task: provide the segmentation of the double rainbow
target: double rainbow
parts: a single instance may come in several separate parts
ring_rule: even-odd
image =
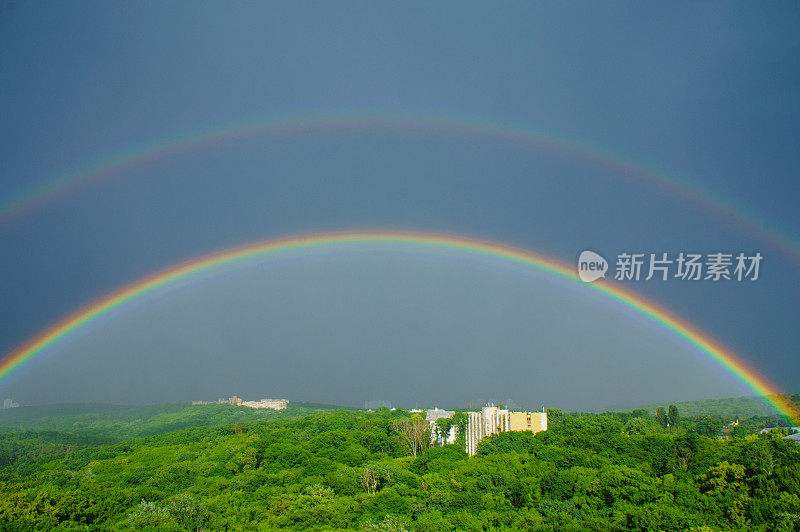
[[[580,284],[573,269],[561,262],[548,256],[494,242],[439,234],[383,231],[355,232],[312,234],[259,242],[206,255],[168,268],[113,292],[62,319],[0,360],[0,382],[50,347],[101,317],[147,294],[220,267],[251,259],[267,259],[279,253],[294,250],[319,250],[339,244],[357,243],[366,244],[411,245],[443,251],[459,251],[478,258],[485,258],[536,270]],[[588,290],[593,290],[643,316],[680,339],[690,344],[753,392],[760,397],[778,413],[796,422],[800,422],[800,410],[769,380],[708,335],[664,308],[613,282],[602,280],[595,283],[581,286]]]

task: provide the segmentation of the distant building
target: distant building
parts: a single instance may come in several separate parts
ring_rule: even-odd
[[[3,405],[2,407],[5,411],[5,409],[9,409],[16,408],[20,406],[19,403],[16,402],[9,398],[8,398],[3,401]]]
[[[439,445],[446,444],[451,444],[455,442],[457,437],[457,426],[452,426],[447,435],[437,435],[436,426],[436,420],[444,418],[450,418],[454,416],[455,411],[448,411],[437,408],[426,410],[426,421],[429,422],[431,430],[431,444],[438,443]]]
[[[722,439],[728,439],[733,433],[734,428],[739,425],[739,421],[738,416],[735,420],[729,423],[724,427],[722,428],[721,435]]]
[[[791,435],[783,437],[782,439],[785,440],[793,441],[797,444],[800,444],[800,433],[796,433]]]
[[[488,404],[479,412],[468,412],[469,418],[466,437],[466,452],[470,455],[474,455],[479,441],[485,437],[502,432],[513,431],[530,431],[534,433],[547,430],[547,412],[513,412]]]
[[[242,399],[236,396],[231,396],[231,397],[227,399],[219,398],[217,402],[221,404],[228,404],[236,406],[241,406],[243,401]]]
[[[278,410],[281,410],[286,408],[289,402],[287,399],[263,399],[259,401],[245,401],[241,402],[241,406],[244,406],[252,408],[266,408]]]
[[[215,401],[191,401],[192,406],[193,405],[226,404],[236,406],[247,406],[253,408],[269,408],[279,410],[284,409],[288,405],[289,401],[285,399],[263,399],[259,401],[245,401],[241,398],[236,396],[232,396],[228,398],[220,398]]]
[[[800,427],[767,427],[760,430],[758,434],[765,434],[769,432],[774,429],[788,429],[790,435],[794,433],[800,432]]]

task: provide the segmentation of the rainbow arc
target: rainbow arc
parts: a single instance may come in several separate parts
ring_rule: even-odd
[[[591,143],[513,124],[474,119],[470,117],[404,113],[347,111],[339,113],[322,113],[219,125],[160,140],[117,153],[75,170],[58,175],[18,194],[0,201],[0,226],[12,219],[62,197],[79,188],[123,175],[127,171],[168,158],[214,146],[255,138],[279,138],[311,132],[374,131],[399,131],[471,136],[548,152],[609,169],[614,176],[664,192],[687,204],[703,209],[741,231],[769,244],[800,265],[800,241],[794,233],[782,229],[745,205],[727,200],[718,193],[701,187],[689,180],[655,165]]]
[[[614,282],[603,280],[590,284],[580,283],[572,267],[546,255],[490,241],[470,239],[458,236],[426,233],[384,231],[363,231],[304,235],[265,241],[212,253],[171,267],[128,285],[101,298],[65,317],[28,341],[0,360],[0,382],[30,361],[73,333],[115,310],[148,294],[225,266],[253,259],[266,259],[291,250],[323,251],[333,246],[351,243],[394,245],[410,245],[444,251],[458,251],[473,256],[531,269],[574,283],[604,296],[610,301],[616,302],[643,316],[693,347],[770,405],[776,412],[800,424],[800,411],[780,389],[743,360],[710,336],[670,311]]]

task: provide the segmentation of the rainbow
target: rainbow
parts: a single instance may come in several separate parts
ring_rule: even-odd
[[[745,362],[712,338],[666,309],[611,281],[601,280],[591,284],[580,283],[573,269],[561,262],[548,256],[493,242],[439,234],[385,231],[363,231],[313,234],[263,241],[210,254],[181,263],[137,281],[93,302],[62,319],[0,360],[0,382],[47,349],[101,317],[145,295],[217,268],[251,259],[266,259],[278,253],[294,250],[321,250],[328,246],[347,244],[381,244],[412,245],[435,250],[464,252],[478,258],[487,258],[545,273],[596,292],[638,313],[694,347],[762,399],[778,413],[794,421],[800,421],[800,411],[778,388]]]
[[[385,129],[468,135],[520,145],[526,148],[542,149],[608,168],[616,176],[645,184],[675,196],[723,219],[747,234],[768,243],[800,265],[800,240],[793,234],[779,228],[745,206],[721,199],[718,194],[700,187],[685,179],[651,164],[580,141],[506,123],[492,123],[468,118],[394,113],[349,113],[295,116],[265,121],[244,122],[198,130],[181,136],[163,139],[125,151],[70,172],[57,176],[0,203],[0,225],[41,205],[59,198],[78,188],[113,177],[137,167],[213,145],[250,138],[283,136],[307,132]]]

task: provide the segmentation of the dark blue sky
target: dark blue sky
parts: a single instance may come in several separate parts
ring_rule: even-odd
[[[757,214],[771,226],[798,236],[800,85],[797,4],[694,3],[518,4],[246,4],[213,3],[36,5],[0,3],[0,197],[10,197],[62,173],[134,147],[219,125],[293,115],[339,112],[451,115],[520,125],[594,145],[667,169]],[[544,252],[571,263],[582,249],[596,249],[612,259],[618,252],[762,252],[761,280],[753,283],[634,282],[630,287],[673,310],[723,342],[786,390],[800,391],[798,265],[776,249],[695,204],[624,178],[585,160],[478,136],[381,128],[361,130],[327,130],[221,144],[142,166],[47,204],[0,228],[0,348],[4,353],[75,308],[115,288],[181,260],[240,243],[303,232],[363,228],[430,230],[488,238]],[[514,302],[542,281],[509,276],[502,288],[453,262],[406,265],[401,259],[392,264],[365,262],[348,266],[363,275],[345,276],[333,262],[312,261],[316,272],[294,273],[279,283],[256,274],[229,277],[227,290],[212,286],[141,308],[91,332],[3,384],[3,394],[31,403],[64,400],[159,401],[232,393],[262,395],[275,391],[291,397],[356,404],[380,394],[381,388],[300,386],[321,360],[344,360],[344,368],[365,367],[362,358],[341,358],[343,352],[370,354],[372,383],[400,370],[389,362],[406,357],[420,364],[459,360],[467,367],[499,360],[524,363],[542,373],[574,341],[601,346],[586,359],[551,371],[576,383],[569,391],[518,388],[517,403],[544,401],[576,408],[648,402],[647,390],[598,385],[615,370],[585,372],[589,359],[612,369],[643,348],[645,363],[626,378],[654,386],[653,401],[737,394],[735,389],[698,378],[716,373],[707,367],[686,382],[664,373],[671,348],[682,361],[690,351],[668,343],[650,352],[640,346],[659,343],[660,332],[645,324],[631,333],[629,317],[610,315],[605,327],[583,327],[573,318],[594,308],[586,297],[571,290]],[[271,363],[282,354],[297,362],[283,370],[288,388],[260,385],[234,372],[224,384],[197,374],[183,375],[188,384],[177,388],[141,374],[147,386],[95,388],[86,383],[117,377],[155,348],[161,358],[206,360],[204,375],[219,373],[216,365]],[[309,282],[320,289],[276,308],[264,306],[248,315],[293,316],[290,337],[276,339],[241,317],[239,334],[226,327],[200,342],[199,323],[222,323],[244,305],[241,293],[298,294]],[[501,396],[502,379],[476,383],[465,375],[458,391],[427,395],[423,400],[460,402]],[[500,327],[526,312],[565,306],[558,324],[540,319],[528,332]],[[320,329],[355,330],[359,314],[387,316],[362,337],[321,334]],[[467,280],[493,314],[466,314],[460,295]],[[359,307],[329,308],[324,280],[353,295]],[[412,392],[386,389],[384,398],[405,404],[431,388],[412,374]],[[442,288],[434,298],[427,289],[413,302],[400,297],[432,283]],[[424,328],[411,318],[422,308],[430,315]],[[480,339],[462,334],[481,322]],[[179,320],[165,332],[152,324]],[[365,287],[392,286],[385,295]],[[614,344],[622,331],[630,345]]]

